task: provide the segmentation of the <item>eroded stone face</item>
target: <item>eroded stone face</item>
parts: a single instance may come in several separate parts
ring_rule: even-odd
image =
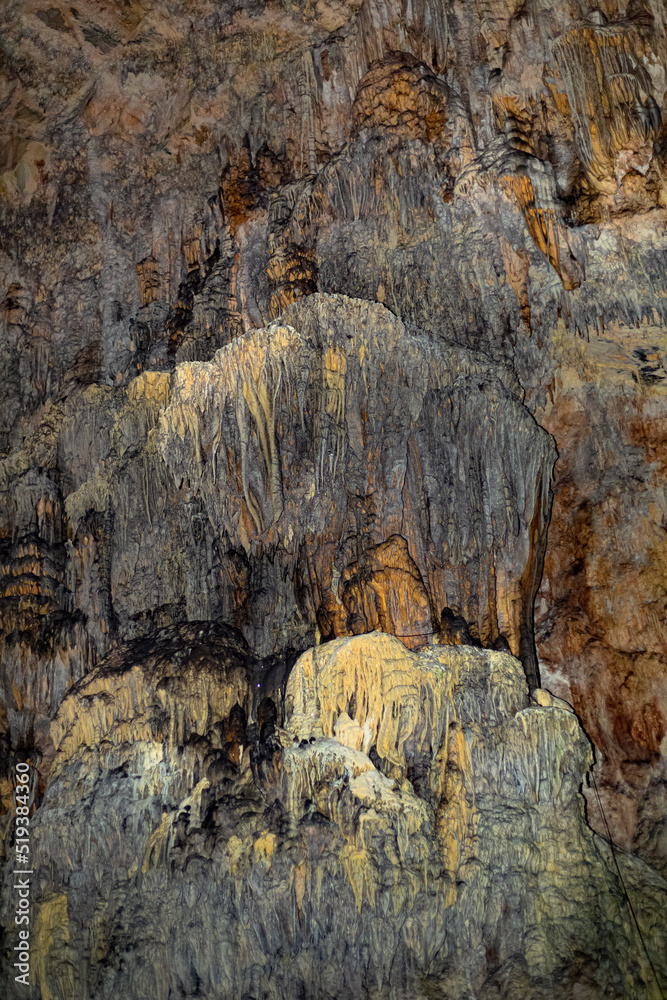
[[[661,363],[664,352],[664,334],[647,323],[640,330],[615,327],[587,345],[563,335],[560,397],[545,409],[543,423],[554,431],[559,449],[549,547],[537,610],[537,632],[545,684],[572,703],[601,753],[596,772],[603,808],[620,841],[664,869],[665,706],[665,534],[663,525],[665,447],[664,386]],[[589,795],[589,813],[598,826],[604,824],[596,794]]]
[[[426,641],[438,631],[441,607],[450,606],[474,623],[485,643],[504,633],[536,684],[536,663],[532,639],[532,599],[540,571],[549,507],[553,445],[520,402],[513,374],[464,350],[432,342],[420,332],[406,329],[383,307],[336,296],[313,295],[291,306],[280,325],[248,335],[223,348],[209,364],[185,365],[176,372],[170,403],[160,421],[159,447],[177,482],[186,480],[203,494],[211,520],[227,532],[230,544],[254,558],[269,556],[303,581],[293,598],[296,616],[314,618],[324,639],[376,629]]]
[[[597,750],[596,778],[606,817],[586,789],[590,822],[665,871],[665,402],[665,10],[658,0],[504,3],[491,0],[217,4],[150,0],[121,4],[14,0],[0,13],[0,381],[0,720],[3,754],[23,747],[39,761],[38,804],[57,755],[50,724],[108,654],[161,633],[177,645],[189,629],[230,627],[247,642],[254,688],[219,719],[215,745],[230,768],[241,763],[250,716],[265,735],[244,772],[277,791],[285,676],[301,652],[378,629],[413,649],[508,642],[530,676],[573,704]],[[446,995],[553,996],[555,979],[537,982],[530,960],[487,932],[487,980],[475,979],[480,943],[469,941],[468,972],[450,969]],[[136,731],[123,714],[130,687],[158,729],[185,709],[145,681],[143,651],[127,677],[91,692],[91,706],[113,696],[121,715],[109,710],[109,743]],[[74,903],[55,885],[40,911],[40,934],[56,948],[75,937]],[[318,928],[315,909],[286,903],[263,927],[267,940],[284,942],[275,926],[290,924],[287,953]],[[325,736],[362,753],[370,724],[349,697]],[[525,904],[509,890],[480,904],[518,940]],[[572,991],[596,997],[609,960],[569,962]],[[322,876],[350,913],[375,878],[347,865],[358,881]],[[232,960],[217,938],[224,962],[194,976],[184,944],[176,992],[194,994]],[[406,765],[394,746],[390,768],[408,767],[417,799],[430,784],[428,752],[415,749]],[[69,959],[55,957],[48,971],[51,995],[69,997],[74,989]],[[403,934],[405,967],[426,969],[438,934],[417,960],[418,922]],[[335,783],[324,745],[293,756]],[[102,953],[106,901],[80,927]],[[290,892],[307,893],[309,872],[281,859]],[[499,855],[515,836],[502,804],[494,821]],[[244,782],[230,791],[230,825],[243,829]],[[135,986],[151,997],[166,983],[163,962]],[[260,998],[259,959],[243,977],[242,995]],[[189,759],[168,803],[196,790]],[[12,816],[9,771],[0,773],[3,824]],[[385,792],[391,777],[371,754],[378,778],[353,777]],[[336,994],[338,967],[330,980],[308,981],[314,995]],[[547,537],[553,440],[558,448],[553,514]],[[423,814],[404,788],[393,813]],[[270,838],[258,850],[264,864],[283,844]],[[545,559],[537,605],[537,662],[531,609]],[[141,830],[162,821],[157,799]],[[191,739],[206,738],[198,708]],[[391,892],[402,901],[410,893],[399,877]],[[136,774],[155,765],[141,750]],[[612,920],[601,903],[590,922]]]
[[[365,991],[372,996],[463,996],[544,997],[586,987],[589,996],[652,997],[651,970],[635,943],[636,932],[607,846],[586,825],[579,785],[591,759],[588,741],[570,707],[544,692],[531,702],[521,664],[509,654],[463,646],[410,651],[396,637],[380,634],[338,639],[305,652],[292,671],[287,688],[284,725],[268,733],[266,700],[253,713],[243,648],[233,635],[202,628],[158,633],[148,642],[112,655],[69,694],[54,719],[55,763],[32,833],[38,867],[34,961],[40,988],[54,996],[86,988],[93,996],[168,997],[175,988],[215,997],[235,997],[241,983],[255,995],[339,997]],[[622,854],[623,879],[641,901],[638,912],[661,974],[666,886],[645,864]],[[138,963],[127,954],[138,927],[150,948]],[[353,720],[363,737],[363,748],[336,738]],[[250,716],[237,753],[227,734],[238,729],[247,708]],[[85,815],[86,837],[77,836]]]

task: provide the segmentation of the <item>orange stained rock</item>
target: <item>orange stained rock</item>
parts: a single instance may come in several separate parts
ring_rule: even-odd
[[[649,83],[644,61],[644,43],[635,27],[627,22],[619,21],[598,26],[578,24],[554,42],[555,59],[569,105],[576,136],[578,153],[590,182],[599,192],[614,195],[617,185],[614,173],[614,161],[619,151],[628,146],[637,147],[656,139],[660,126],[660,113]]]
[[[147,258],[137,265],[137,274],[139,285],[141,305],[147,305],[159,298],[160,284],[157,261],[152,258]]]
[[[562,266],[560,242],[567,246],[567,230],[562,221],[557,215],[553,204],[544,204],[530,177],[524,173],[510,175],[506,174],[500,178],[500,183],[520,208],[529,231],[536,245],[559,275],[565,289],[570,290],[579,287],[580,281],[578,276],[574,274],[571,267]]]
[[[664,664],[667,653],[666,609],[667,557],[666,519],[662,486],[667,458],[662,378],[642,386],[636,355],[664,354],[664,329],[612,326],[600,337],[587,342],[559,334],[562,389],[539,419],[555,436],[561,457],[556,469],[555,493],[537,626],[544,684],[571,701],[598,750],[597,785],[614,837],[626,850],[640,850],[651,864],[665,865],[659,836],[663,811],[650,794],[664,774],[664,745],[667,704]],[[630,461],[647,470],[641,478],[620,489],[618,476],[627,476]],[[593,827],[603,833],[604,823],[594,793],[588,804]],[[610,438],[617,443],[612,450],[597,443]],[[545,597],[558,614],[548,613]]]
[[[197,222],[194,226],[188,238],[183,242],[182,249],[188,270],[192,270],[199,267],[200,259],[199,261],[202,231],[201,223]]]
[[[530,261],[527,254],[518,251],[510,245],[509,240],[503,239],[501,243],[501,250],[508,280],[517,299],[519,305],[521,317],[529,332],[531,329],[531,317],[528,292],[528,277],[530,266]]]
[[[428,643],[429,637],[433,631],[429,598],[418,568],[409,552],[407,540],[398,535],[393,535],[384,542],[367,550],[360,561],[349,565],[342,574],[342,602],[347,611],[352,631],[356,633],[379,630],[401,637],[408,648],[418,648]]]
[[[532,237],[538,247],[547,257],[554,268],[560,273],[560,257],[558,245],[554,237],[554,214],[551,208],[544,209],[537,200],[531,179],[523,174],[511,176],[505,175],[501,180],[504,186],[510,190],[514,198],[521,209]]]
[[[271,254],[267,269],[267,275],[271,292],[269,307],[270,318],[274,319],[280,316],[284,309],[302,295],[311,293],[317,289],[317,268],[315,250],[292,241],[289,233],[285,233],[280,241],[276,240],[272,241]]]
[[[407,53],[394,53],[371,68],[359,85],[353,108],[356,130],[385,128],[394,130],[398,133],[431,142],[440,139],[444,134],[448,119],[447,110],[448,88],[428,67]]]

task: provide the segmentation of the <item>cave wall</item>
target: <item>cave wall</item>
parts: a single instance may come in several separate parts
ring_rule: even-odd
[[[521,661],[530,691],[540,685],[573,707],[595,748],[594,787],[583,784],[590,824],[665,874],[667,772],[665,411],[666,13],[660,0],[552,3],[438,2],[206,3],[13,1],[2,10],[0,82],[0,367],[4,395],[0,413],[0,724],[3,730],[5,851],[9,850],[11,764],[18,749],[39,761],[38,805],[63,746],[51,723],[70,691],[101,665],[164,633],[187,648],[195,622],[233,629],[256,691],[270,693],[283,724],[286,676],[305,650],[374,631],[394,634],[413,652],[453,644],[503,648]],[[241,700],[252,726],[261,700]]]
[[[638,857],[621,853],[616,872],[608,842],[593,834],[585,819],[580,779],[591,762],[591,746],[570,706],[541,689],[530,699],[521,664],[508,653],[440,644],[413,652],[387,633],[344,637],[310,649],[297,661],[287,681],[284,728],[255,708],[259,731],[250,732],[254,690],[247,648],[228,628],[202,624],[171,627],[113,654],[66,694],[51,728],[57,749],[44,799],[32,826],[33,849],[40,862],[40,900],[35,921],[39,944],[38,984],[42,996],[215,997],[425,997],[545,999],[556,996],[639,998],[659,996],[654,974],[665,975],[667,884]],[[626,892],[630,891],[652,954],[641,949]],[[11,899],[12,872],[5,872],[5,899]],[[25,995],[25,987],[10,983],[10,997]]]

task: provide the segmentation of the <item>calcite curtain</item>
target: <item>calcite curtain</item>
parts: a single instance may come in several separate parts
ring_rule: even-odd
[[[10,1000],[177,1000],[661,1000],[667,989],[667,8],[656,0],[207,0],[6,0],[0,12],[0,688],[1,975]]]

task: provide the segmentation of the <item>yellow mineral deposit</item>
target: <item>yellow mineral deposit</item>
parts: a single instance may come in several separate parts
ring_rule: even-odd
[[[628,146],[638,148],[654,140],[660,125],[660,112],[651,92],[651,81],[645,65],[642,40],[635,26],[621,21],[574,27],[555,41],[554,50],[559,74],[567,96],[578,143],[578,151],[592,185],[603,193],[614,194],[617,187],[614,169],[615,159],[620,150]]]
[[[137,275],[139,286],[140,296],[142,305],[148,305],[157,298],[160,290],[160,279],[158,269],[158,262],[152,258],[147,258],[137,265]]]
[[[128,671],[109,673],[102,670],[94,671],[86,677],[77,693],[66,697],[52,725],[52,737],[57,753],[54,773],[76,755],[92,748],[106,748],[109,752],[115,747],[141,742],[164,741],[170,749],[179,748],[193,733],[206,734],[213,724],[227,718],[233,706],[245,704],[248,694],[248,680],[242,667],[232,667],[225,676],[225,684],[221,685],[219,671],[193,668],[185,675],[174,674],[168,669],[151,676],[142,666],[136,665]],[[158,714],[168,721],[157,724]]]
[[[218,352],[213,363],[205,365],[194,363],[179,366],[175,377],[171,405],[162,418],[161,426],[164,438],[173,431],[183,442],[188,434],[197,462],[192,470],[193,478],[201,475],[200,421],[214,404],[218,413],[223,410],[226,400],[230,401],[235,411],[241,445],[240,461],[243,495],[257,532],[262,533],[266,526],[261,507],[248,481],[248,451],[251,433],[257,437],[265,471],[265,489],[272,506],[274,522],[280,517],[283,507],[282,478],[276,434],[276,407],[282,391],[291,397],[292,357],[303,349],[303,339],[293,330],[286,327],[273,327],[268,331],[257,331],[239,338]],[[220,435],[214,432],[211,459],[215,470]]]
[[[423,799],[417,798],[409,781],[398,780],[405,771],[405,746],[411,742],[426,756],[442,861],[452,878],[477,847],[480,817],[477,796],[486,793],[480,770],[495,787],[539,803],[561,796],[563,776],[571,772],[563,755],[581,753],[582,735],[576,718],[567,704],[540,691],[535,707],[527,707],[527,693],[521,665],[507,654],[462,647],[433,647],[416,654],[393,637],[377,633],[365,636],[339,639],[303,653],[290,676],[286,693],[287,729],[301,742],[284,752],[281,776],[284,800],[295,819],[307,799],[339,826],[348,844],[341,858],[360,907],[364,893],[373,906],[375,887],[370,846],[390,821],[398,854],[404,861],[409,844],[417,845],[433,819]],[[486,743],[484,728],[502,726],[505,734],[499,742]],[[447,906],[452,905],[458,893],[447,879],[442,885]],[[372,746],[391,778],[374,767],[367,755]],[[464,731],[457,716],[463,707],[468,720]],[[485,691],[476,707],[470,693]],[[422,851],[425,860],[429,853],[424,843]]]
[[[399,767],[404,764],[403,747],[407,739],[416,738],[418,747],[436,754],[441,740],[441,719],[445,695],[451,681],[444,669],[430,669],[393,636],[376,633],[369,637],[342,638],[310,650],[301,657],[290,676],[286,697],[288,716],[294,713],[308,717],[317,709],[325,736],[333,736],[340,713],[346,713],[363,729],[367,725],[370,731],[370,744],[375,744],[380,757]]]
[[[56,1000],[61,996],[71,995],[73,988],[73,968],[61,960],[66,953],[69,943],[68,902],[66,893],[61,893],[44,900],[40,905],[37,912],[32,953],[33,957],[36,981],[41,991],[41,1000]],[[52,963],[57,969],[55,976],[49,967]]]

